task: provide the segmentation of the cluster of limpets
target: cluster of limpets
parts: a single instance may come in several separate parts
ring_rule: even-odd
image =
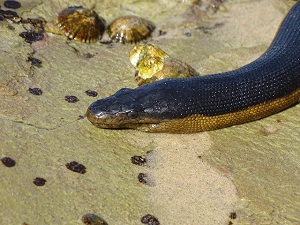
[[[81,6],[73,6],[67,8],[63,10],[58,14],[56,22],[61,31],[69,38],[83,42],[94,42],[101,39],[105,31],[106,30],[112,41],[126,43],[136,43],[149,37],[155,28],[155,26],[152,22],[140,17],[134,16],[123,16],[114,20],[111,24],[108,25],[106,29],[106,23],[105,19],[101,17],[94,11],[90,9],[84,8]]]
[[[137,43],[149,37],[155,28],[155,26],[151,21],[135,16],[123,16],[116,19],[106,27],[106,22],[104,18],[100,17],[95,11],[79,6],[73,6],[65,9],[60,12],[57,17],[57,24],[60,29],[68,38],[84,42],[94,42],[101,39],[105,31],[106,30],[111,40],[115,42],[128,43]],[[187,78],[199,75],[198,72],[186,63],[169,56],[166,52],[156,46],[149,44],[143,45],[136,45],[130,52],[129,56],[131,64],[136,68],[135,79],[139,86],[158,80],[169,78]]]
[[[199,74],[196,70],[186,63],[174,58],[169,56],[168,54],[158,47],[149,43],[144,45],[137,45],[130,51],[129,55],[130,63],[134,66],[136,70],[135,75],[135,79],[138,85],[140,86],[144,84],[159,80],[170,78],[189,78],[194,76],[198,76]]]

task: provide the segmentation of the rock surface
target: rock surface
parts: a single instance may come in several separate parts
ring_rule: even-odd
[[[86,44],[70,40],[63,36],[48,32],[42,40],[29,44],[18,34],[25,31],[22,25],[2,20],[0,24],[0,61],[1,65],[0,88],[0,157],[11,157],[17,164],[13,167],[0,166],[1,173],[0,204],[0,224],[81,224],[81,215],[92,213],[104,218],[108,224],[139,224],[142,216],[152,214],[163,224],[226,224],[230,222],[244,224],[300,224],[299,209],[300,128],[299,115],[300,105],[263,120],[216,131],[187,135],[148,134],[132,131],[97,129],[85,119],[81,119],[87,108],[94,100],[111,95],[123,87],[135,88],[134,69],[129,63],[128,54],[133,45],[112,44],[108,45],[98,43]],[[216,13],[208,12],[195,1],[148,1],[142,0],[114,1],[34,1],[24,0],[17,12],[24,18],[44,17],[50,27],[59,11],[68,6],[81,5],[91,7],[109,22],[119,15],[133,14],[140,15],[153,21],[158,27],[150,42],[159,46],[172,56],[188,63],[203,75],[235,69],[252,61],[265,51],[274,36],[281,21],[294,1],[270,0],[246,0],[226,1]],[[148,150],[155,150],[148,154],[149,166],[136,166],[129,161],[133,155],[145,155]],[[73,160],[86,167],[86,172],[82,174],[68,170],[65,165]],[[138,182],[138,173],[147,173],[153,185],[149,186]],[[42,61],[41,67],[32,66],[27,57],[33,57]],[[44,186],[37,186],[32,183],[37,176],[47,180]],[[79,101],[74,103],[65,102],[66,95],[78,96]],[[42,90],[42,95],[33,95],[27,89],[36,87]],[[98,92],[97,98],[86,95],[85,90],[93,90]],[[236,212],[237,219],[229,219],[231,212]],[[152,9],[144,11],[145,7]]]

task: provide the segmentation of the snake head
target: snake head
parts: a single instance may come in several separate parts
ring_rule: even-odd
[[[98,127],[105,128],[126,128],[126,121],[135,119],[139,116],[133,105],[130,101],[134,100],[129,96],[133,89],[123,88],[116,93],[112,96],[107,98],[101,99],[96,101],[89,106],[86,114],[89,121]]]
[[[153,123],[154,122],[151,118],[151,122],[144,117],[145,111],[147,111],[137,98],[135,94],[135,89],[123,88],[117,92],[113,95],[109,97],[97,100],[88,107],[86,114],[89,121],[96,126],[101,128],[118,129],[122,129],[126,128],[135,129],[145,124]]]
[[[89,121],[96,126],[101,128],[120,129],[128,128],[129,129],[139,129],[142,127],[151,127],[155,126],[168,116],[166,113],[172,111],[178,113],[178,107],[173,107],[179,105],[174,102],[174,98],[170,94],[170,90],[168,90],[162,82],[154,82],[154,83],[142,86],[135,89],[124,88],[120,90],[113,95],[109,97],[97,100],[88,107],[86,115]],[[148,91],[150,87],[152,91]],[[160,87],[161,84],[165,87]]]

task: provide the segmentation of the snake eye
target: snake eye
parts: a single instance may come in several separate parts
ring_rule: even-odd
[[[129,111],[128,114],[127,114],[130,119],[134,119],[138,117],[138,115],[137,111],[133,110],[131,111]]]

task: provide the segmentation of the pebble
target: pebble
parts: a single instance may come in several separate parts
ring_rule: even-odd
[[[1,162],[7,167],[14,167],[16,164],[15,160],[11,159],[13,158],[7,157],[5,157],[1,159]]]
[[[43,178],[37,177],[36,177],[33,182],[36,186],[44,186],[47,181]]]
[[[74,103],[79,101],[79,99],[75,96],[65,96],[65,100],[70,103]]]
[[[76,161],[72,161],[72,162],[66,164],[66,167],[70,170],[74,172],[80,173],[82,174],[86,173],[86,167],[84,165],[80,164],[77,162]]]
[[[28,89],[29,93],[30,93],[34,95],[42,95],[43,92],[42,91],[40,88],[30,88]]]

